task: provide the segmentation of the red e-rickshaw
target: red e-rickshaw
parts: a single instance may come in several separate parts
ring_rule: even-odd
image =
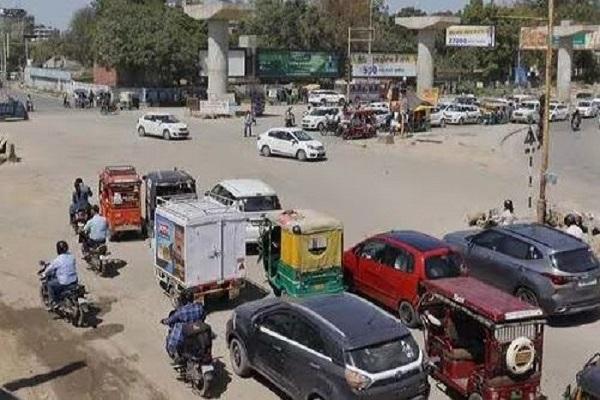
[[[422,282],[424,290],[418,309],[424,324],[425,344],[430,363],[432,377],[437,380],[452,398],[474,400],[542,400],[546,398],[540,391],[542,364],[543,336],[545,321],[542,310],[471,277],[458,277]]]
[[[120,234],[133,231],[141,235],[143,231],[140,196],[141,192],[141,180],[133,166],[106,166],[99,176],[99,195],[100,209],[103,216],[107,219],[109,227],[109,240]]]

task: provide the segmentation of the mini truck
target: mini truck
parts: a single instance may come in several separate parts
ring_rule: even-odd
[[[207,296],[225,294],[231,299],[236,298],[244,284],[246,270],[245,263],[245,236],[246,220],[242,213],[235,209],[204,200],[184,200],[180,201],[167,201],[157,207],[155,217],[155,228],[154,261],[155,273],[158,283],[175,304],[180,292],[185,289],[192,289],[196,301],[203,302]]]

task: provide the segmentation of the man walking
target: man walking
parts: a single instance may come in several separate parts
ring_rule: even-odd
[[[249,111],[248,110],[244,118],[244,137],[252,137],[252,125],[255,121],[253,116],[251,112]]]

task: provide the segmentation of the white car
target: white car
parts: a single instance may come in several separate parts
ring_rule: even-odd
[[[326,126],[328,121],[333,119],[339,122],[341,119],[342,112],[339,108],[335,107],[315,107],[303,116],[301,125],[303,129],[308,130],[322,130]]]
[[[512,114],[511,118],[511,122],[516,123],[526,123],[531,124],[539,122],[540,101],[522,101],[518,107]]]
[[[600,97],[597,97],[592,100],[593,107],[594,106],[598,111],[599,114],[600,112]]]
[[[596,117],[598,113],[598,109],[594,106],[592,101],[590,100],[584,100],[578,102],[576,107],[579,112],[583,118],[592,118]]]
[[[567,106],[563,104],[559,103],[551,103],[550,106],[550,121],[563,121],[568,119],[569,117],[569,110]]]
[[[390,110],[389,103],[385,102],[372,102],[369,104],[369,108],[378,108]]]
[[[479,123],[482,116],[481,112],[478,107],[471,105],[455,104],[449,106],[444,110],[443,114],[444,122],[448,124],[458,124],[460,125],[468,123]]]
[[[444,110],[448,107],[443,107],[437,106],[431,110],[430,117],[430,125],[433,127],[437,126],[442,127],[446,126],[445,125]]]
[[[161,137],[167,140],[178,138],[187,138],[189,135],[188,125],[180,121],[174,116],[172,114],[158,113],[147,113],[138,119],[136,128],[139,136],[156,136]]]
[[[309,93],[308,100],[309,104],[314,105],[321,105],[332,104],[343,105],[346,103],[346,99],[344,95],[336,92],[332,90],[314,90]]]
[[[220,204],[234,207],[245,214],[249,222],[246,228],[246,244],[257,244],[260,236],[260,226],[266,213],[273,211],[280,210],[281,206],[278,196],[274,189],[262,181],[255,179],[232,179],[230,180],[224,180],[215,185],[211,190],[205,193],[205,197]]]
[[[296,128],[273,128],[258,136],[257,145],[257,149],[262,156],[268,157],[272,155],[278,155],[294,157],[301,161],[305,161],[311,159],[324,159],[326,156],[326,152],[322,143],[314,139],[303,130]]]
[[[374,107],[370,106],[372,107],[367,107],[366,110],[372,110],[377,124],[377,127],[382,127],[387,126],[388,121],[391,120],[392,114],[389,108],[378,107]]]

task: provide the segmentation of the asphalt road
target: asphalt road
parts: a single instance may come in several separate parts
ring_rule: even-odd
[[[501,147],[499,141],[516,126],[481,127],[477,126],[451,127],[434,132],[434,141],[427,143],[409,141],[388,145],[372,141],[345,143],[336,138],[323,138],[330,158],[325,162],[303,163],[281,158],[258,157],[254,138],[243,139],[241,120],[191,120],[180,110],[174,110],[191,124],[192,140],[173,142],[136,136],[135,127],[138,111],[103,117],[97,110],[63,110],[61,99],[33,96],[38,109],[29,121],[3,124],[2,130],[16,146],[22,163],[0,165],[0,355],[0,385],[22,399],[196,399],[188,387],[176,380],[164,350],[165,329],[157,322],[170,311],[170,304],[154,280],[148,242],[131,240],[110,244],[112,255],[126,263],[113,278],[101,278],[79,265],[81,277],[101,310],[97,329],[74,329],[62,321],[54,321],[40,306],[38,298],[37,260],[51,258],[55,241],[65,237],[74,249],[78,245],[67,223],[67,210],[73,179],[79,175],[95,189],[98,170],[109,164],[134,164],[140,172],[179,166],[198,178],[199,189],[204,191],[223,178],[256,177],[265,180],[279,192],[284,207],[309,207],[329,213],[344,221],[346,247],[368,235],[393,228],[417,229],[437,235],[465,227],[465,214],[499,205],[504,198],[514,198],[520,214],[526,214],[526,174],[518,134]],[[550,399],[556,399],[590,355],[600,349],[597,334],[600,325],[598,313],[554,321],[548,328],[545,343],[543,389]],[[561,177],[557,186],[552,188],[553,199],[597,208],[598,132],[589,122],[577,137],[556,125],[553,167]],[[218,336],[214,350],[219,362],[220,378],[216,398],[246,400],[280,399],[280,394],[263,380],[241,380],[232,374],[223,340],[224,326],[235,304],[208,302],[208,319]],[[247,301],[264,296],[265,278],[253,259],[249,264],[250,285],[239,301]],[[259,119],[257,132],[281,123],[281,116]],[[435,389],[431,399],[446,398]],[[415,331],[414,336],[421,342],[421,332]],[[274,115],[284,109],[272,109]]]

